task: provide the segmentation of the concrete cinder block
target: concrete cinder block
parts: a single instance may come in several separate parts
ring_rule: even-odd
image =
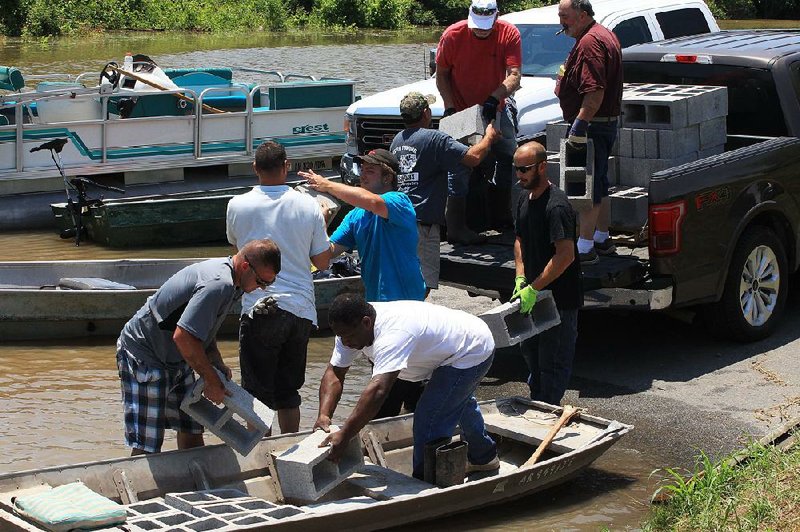
[[[519,312],[520,304],[519,300],[506,303],[479,315],[487,324],[492,332],[496,348],[500,348],[515,345],[552,327],[560,324],[560,317],[551,293],[548,289],[537,293],[537,300],[532,312],[527,315]]]
[[[684,128],[669,130],[664,129],[657,131],[659,149],[658,151],[659,155],[652,158],[668,159],[672,159],[684,156],[692,152],[697,152],[700,148],[700,126],[695,124]]]
[[[698,125],[699,133],[699,149],[701,152],[709,148],[725,144],[727,140],[727,132],[726,117],[720,117],[702,122]]]
[[[128,519],[127,522],[133,530],[151,530],[163,531],[174,530],[178,527],[195,521],[196,517],[188,513],[173,509],[153,514],[146,515],[142,515]]]
[[[153,515],[174,510],[170,505],[165,502],[165,499],[157,498],[144,501],[133,503],[125,506],[127,514],[130,516],[138,516]]]
[[[482,137],[485,132],[486,124],[482,115],[482,106],[478,105],[474,106],[439,120],[439,130],[445,132],[453,138],[462,142],[468,143],[470,137],[477,136]]]
[[[558,153],[554,154],[548,155],[547,160],[547,165],[546,176],[549,181],[554,185],[561,188],[560,165],[560,155]]]
[[[222,519],[215,517],[206,517],[208,518],[199,519],[183,525],[183,529],[188,531],[203,532],[224,529],[230,530],[228,527],[229,523]]]
[[[320,443],[329,435],[319,429],[275,458],[276,467],[284,499],[291,501],[315,501],[337,486],[363,465],[364,461],[360,438],[354,437],[349,441],[343,454],[337,464],[327,459],[330,453],[330,447],[319,447]],[[338,427],[331,425],[331,431],[339,431]]]
[[[648,194],[646,189],[641,187],[615,187],[610,191],[611,225],[612,228],[622,230],[633,230],[640,229],[647,222],[648,216]]]
[[[653,159],[619,158],[619,186],[648,188],[652,174],[660,171],[694,161],[698,159],[699,152],[691,152],[682,156],[670,159]]]
[[[562,139],[566,138],[569,127],[567,121],[560,121],[550,122],[546,124],[546,150],[549,152],[558,152],[560,149],[560,143]]]
[[[241,454],[246,455],[251,451],[270,429],[274,416],[274,412],[247,392],[233,381],[228,381],[220,372],[220,377],[230,394],[224,398],[222,409],[204,397],[202,393],[205,384],[202,378],[197,381],[192,389],[182,402],[181,409]],[[233,416],[239,416],[243,422]]]
[[[572,205],[581,208],[588,201],[591,205],[594,177],[594,147],[592,139],[587,139],[586,150],[574,150],[568,149],[567,139],[562,139],[560,146],[560,152],[559,185],[566,193]]]
[[[618,135],[617,142],[614,144],[618,147],[615,155],[626,157],[634,157],[633,145],[632,128],[620,128],[618,131]]]
[[[263,515],[272,519],[278,520],[304,513],[304,509],[291,505],[284,505],[279,508],[264,513]]]
[[[644,84],[636,86],[626,85],[623,92],[622,105],[622,123],[623,127],[654,129],[679,129],[727,115],[728,100],[726,87]]]

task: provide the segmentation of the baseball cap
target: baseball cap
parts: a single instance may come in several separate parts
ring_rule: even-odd
[[[497,14],[497,4],[496,0],[472,0],[468,18],[468,27],[477,29],[488,30],[493,27]]]
[[[384,164],[391,168],[395,173],[399,173],[399,162],[393,154],[387,150],[382,148],[372,150],[366,154],[353,157],[353,161],[357,163]]]
[[[432,95],[424,95],[420,92],[412,91],[403,97],[400,103],[400,113],[405,123],[412,123],[417,121],[422,117],[423,111],[436,101],[436,96]]]

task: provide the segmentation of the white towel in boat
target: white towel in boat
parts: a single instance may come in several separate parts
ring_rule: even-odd
[[[15,512],[25,518],[48,530],[56,532],[65,532],[76,529],[89,529],[125,523],[126,519],[126,512],[123,506],[89,489],[79,481],[38,493],[16,497],[13,502]]]

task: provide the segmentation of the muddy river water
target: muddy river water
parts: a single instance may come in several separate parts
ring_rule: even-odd
[[[319,76],[342,76],[363,80],[358,91],[365,95],[419,79],[424,75],[428,50],[439,38],[436,30],[419,33],[387,34],[364,33],[345,37],[322,35],[280,36],[110,35],[43,43],[23,43],[12,39],[0,40],[0,64],[18,66],[26,75],[65,71],[75,73],[98,70],[109,60],[120,60],[126,51],[149,54],[161,67],[228,66],[313,74]],[[10,343],[0,340],[0,474],[58,464],[118,457],[128,453],[123,444],[119,385],[114,356],[114,338],[71,341]],[[580,477],[560,487],[505,505],[448,518],[425,525],[434,530],[488,529],[493,530],[566,530],[635,529],[647,512],[647,501],[654,488],[652,458],[626,446],[624,439]],[[86,242],[79,248],[47,231],[9,233],[0,231],[0,260],[50,260],[149,257],[203,257],[228,255],[229,246],[166,249],[110,250]],[[310,428],[316,414],[318,382],[328,360],[333,340],[330,336],[319,336],[311,339],[306,384],[303,389],[302,428]],[[348,383],[338,415],[346,414],[352,408],[370,370],[362,365],[348,373]],[[233,337],[220,342],[221,350],[238,381],[237,344]],[[174,438],[168,435],[164,449],[175,448]],[[255,73],[248,81],[260,81]]]

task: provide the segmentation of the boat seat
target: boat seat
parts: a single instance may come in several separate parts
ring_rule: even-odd
[[[211,69],[168,69],[164,72],[171,78],[174,83],[180,87],[192,90],[198,95],[205,89],[213,87],[228,87],[245,88],[248,92],[256,85],[233,82],[231,69],[215,68]],[[244,93],[238,89],[230,91],[213,91],[203,98],[204,104],[223,110],[237,111],[245,109],[246,98]],[[254,107],[260,107],[260,91],[254,94],[253,103]]]
[[[18,69],[14,67],[0,66],[0,89],[11,91],[20,91],[24,86],[24,79],[22,74]]]
[[[58,284],[58,288],[76,290],[136,290],[135,286],[108,280],[107,279],[90,277],[80,278],[60,278]]]
[[[388,468],[370,464],[365,464],[355,473],[350,476],[345,482],[360,489],[366,495],[378,500],[389,500],[396,497],[406,495],[416,495],[425,490],[434,489],[433,485],[403,474]]]

